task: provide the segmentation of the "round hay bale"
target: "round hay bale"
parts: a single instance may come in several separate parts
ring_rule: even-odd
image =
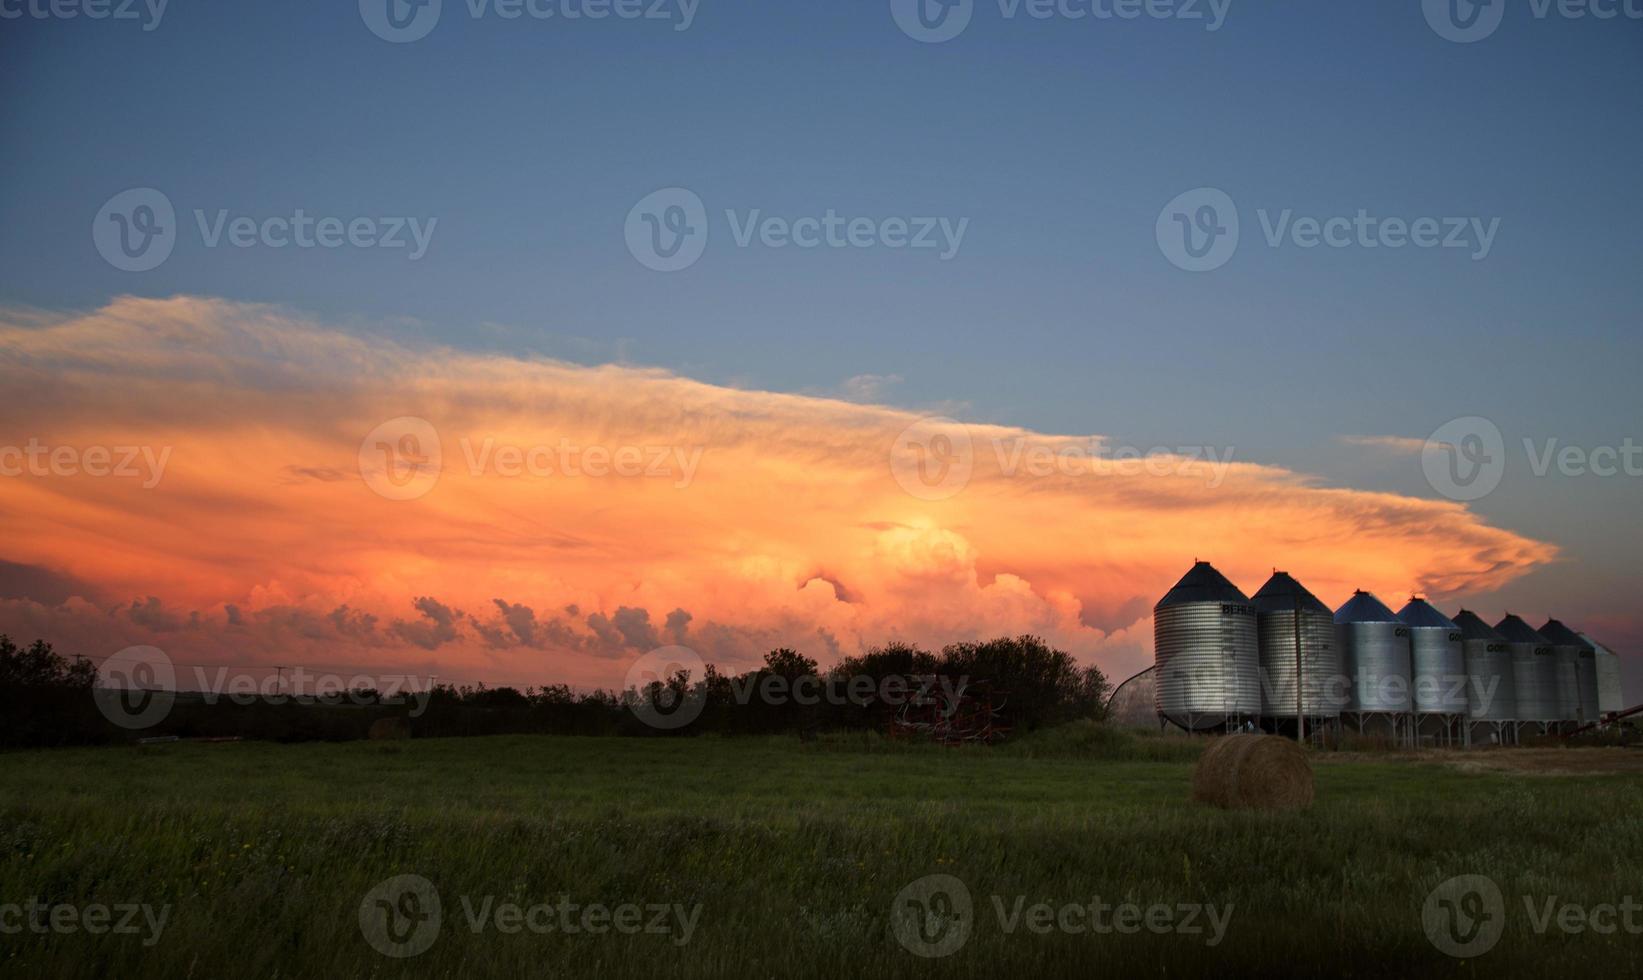
[[[1193,777],[1193,797],[1195,801],[1230,809],[1285,810],[1308,807],[1314,799],[1313,774],[1304,749],[1292,740],[1270,735],[1240,734],[1217,739],[1201,756]]]
[[[368,735],[369,740],[401,740],[411,738],[411,726],[408,719],[401,717],[386,717],[376,720],[371,724]]]
[[[1224,737],[1212,740],[1201,755],[1194,771],[1192,783],[1192,798],[1199,802],[1212,802],[1226,796],[1226,784],[1230,770],[1221,760],[1233,739]]]

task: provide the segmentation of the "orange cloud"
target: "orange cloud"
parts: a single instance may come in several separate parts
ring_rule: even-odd
[[[1331,603],[1355,587],[1443,596],[1491,590],[1555,556],[1555,548],[1485,524],[1462,505],[1321,486],[1303,474],[1235,459],[1228,447],[1122,459],[1105,440],[951,422],[851,401],[715,387],[657,370],[525,359],[403,344],[383,335],[331,327],[275,308],[189,297],[155,300],[124,297],[88,314],[0,314],[0,382],[7,392],[9,424],[0,442],[7,505],[0,517],[9,563],[54,584],[51,597],[21,591],[0,602],[0,628],[100,657],[128,643],[151,642],[182,660],[437,668],[444,677],[613,685],[630,659],[654,644],[684,643],[729,667],[745,666],[774,645],[796,646],[824,660],[892,637],[928,643],[1032,631],[1121,675],[1150,658],[1150,606],[1197,557],[1212,560],[1249,591],[1282,566]]]

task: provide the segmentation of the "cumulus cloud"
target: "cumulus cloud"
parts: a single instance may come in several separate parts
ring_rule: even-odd
[[[526,646],[534,646],[537,626],[534,611],[529,607],[519,603],[510,603],[502,599],[493,599],[494,602],[517,642]]]
[[[149,596],[144,600],[134,600],[126,610],[126,614],[131,621],[154,632],[169,632],[182,629],[185,621],[178,615],[165,609],[161,600],[153,596]]]
[[[749,667],[773,646],[794,646],[824,661],[892,638],[928,644],[1032,631],[1117,674],[1148,659],[1150,605],[1200,556],[1252,591],[1276,565],[1292,571],[1329,603],[1358,587],[1444,596],[1491,590],[1555,558],[1554,547],[1488,524],[1461,504],[1322,486],[1306,474],[1259,464],[1166,453],[1141,462],[1108,459],[1100,435],[1051,436],[1018,428],[921,420],[905,411],[847,400],[716,387],[654,369],[576,364],[418,346],[269,307],[201,298],[125,299],[84,314],[0,316],[0,383],[8,392],[8,433],[73,447],[133,445],[172,450],[159,483],[76,474],[8,476],[0,527],[11,564],[49,571],[40,592],[0,600],[0,630],[74,640],[95,657],[134,641],[188,649],[190,657],[438,666],[443,676],[609,685],[620,680],[628,657],[649,646],[682,641],[729,668]],[[414,431],[383,425],[407,417],[427,424]],[[888,379],[846,385],[854,398]]]
[[[430,597],[423,596],[415,599],[413,603],[423,618],[416,620],[396,620],[393,625],[394,631],[398,636],[423,649],[434,650],[457,638],[458,623],[462,617],[462,612]]]

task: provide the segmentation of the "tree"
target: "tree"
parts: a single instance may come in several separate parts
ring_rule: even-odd
[[[791,648],[780,648],[765,654],[765,667],[766,671],[783,677],[790,681],[807,676],[817,676],[817,661],[806,657]]]
[[[939,671],[944,675],[964,679],[971,683],[986,682],[1007,697],[1005,712],[1015,726],[1028,729],[1081,717],[1098,717],[1108,683],[1103,673],[1096,667],[1081,668],[1069,653],[1049,647],[1040,637],[1024,635],[984,641],[952,644],[942,649]]]
[[[18,648],[7,635],[0,634],[0,685],[89,689],[95,686],[98,678],[96,666],[87,659],[76,657],[72,662],[54,651],[50,643],[38,639],[27,649]]]

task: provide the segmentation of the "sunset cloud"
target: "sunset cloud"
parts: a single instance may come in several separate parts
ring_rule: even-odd
[[[1123,459],[1099,436],[1044,435],[1017,428],[922,419],[915,413],[853,401],[717,387],[653,369],[518,358],[402,343],[385,334],[327,325],[280,309],[203,298],[127,299],[72,317],[0,313],[0,375],[9,403],[0,456],[7,505],[0,516],[9,591],[0,597],[0,629],[100,658],[129,643],[150,642],[188,661],[391,666],[462,678],[614,685],[633,658],[652,646],[682,642],[728,668],[746,667],[772,646],[794,646],[824,661],[892,638],[934,644],[1006,633],[1033,632],[1118,675],[1150,661],[1150,606],[1196,558],[1211,559],[1249,592],[1283,566],[1332,604],[1357,587],[1443,596],[1492,590],[1556,556],[1553,547],[1489,525],[1461,504],[1326,487],[1304,474],[1210,452]],[[120,447],[136,447],[129,477],[87,464]]]

